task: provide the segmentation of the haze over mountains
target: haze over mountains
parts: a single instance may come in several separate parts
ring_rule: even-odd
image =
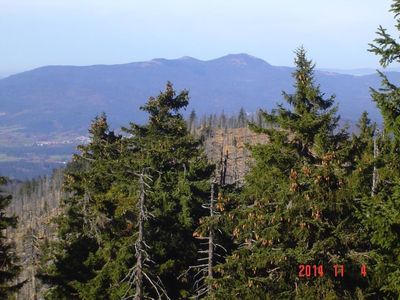
[[[178,90],[185,88],[190,91],[191,101],[189,109],[195,109],[198,114],[211,113],[235,113],[242,107],[251,112],[261,108],[271,109],[282,100],[281,90],[292,91],[293,81],[291,77],[293,69],[289,67],[273,66],[261,59],[245,54],[235,54],[208,61],[203,61],[188,57],[177,59],[154,59],[150,61],[115,65],[73,66],[46,66],[0,79],[0,128],[9,128],[14,133],[21,133],[41,137],[64,133],[85,133],[91,119],[97,114],[103,111],[107,113],[113,127],[125,125],[130,121],[141,122],[145,116],[138,109],[148,98],[163,89],[167,80],[171,81]],[[344,119],[357,120],[363,110],[367,110],[375,120],[379,115],[374,103],[370,100],[369,87],[380,87],[380,77],[376,74],[361,76],[346,75],[328,71],[316,71],[316,80],[327,95],[335,92],[340,108],[340,113]],[[400,82],[400,73],[390,71],[389,76],[395,83]]]

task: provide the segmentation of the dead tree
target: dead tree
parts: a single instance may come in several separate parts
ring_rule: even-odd
[[[212,285],[210,282],[211,279],[213,279],[213,273],[214,253],[214,232],[213,228],[210,228],[209,232],[208,247],[208,263],[207,267],[208,279],[209,280],[208,285],[208,293],[212,293]],[[211,186],[211,191],[209,209],[209,213],[211,220],[214,216],[214,184],[212,181]]]
[[[144,260],[143,262],[144,257],[143,255],[145,251],[144,246],[143,231],[143,227],[146,216],[144,209],[145,193],[145,189],[144,176],[143,171],[140,175],[139,183],[140,187],[139,205],[138,230],[138,238],[135,245],[137,258],[135,279],[136,281],[136,290],[135,299],[138,300],[143,299],[143,266]]]
[[[377,188],[378,180],[378,175],[376,163],[376,160],[379,155],[379,150],[377,145],[378,131],[378,129],[374,135],[373,146],[374,146],[373,151],[374,162],[373,171],[371,193],[371,197],[375,196]]]
[[[124,279],[120,282],[128,282],[128,288],[123,297],[123,299],[131,299],[132,297],[129,293],[132,287],[135,286],[135,294],[133,297],[136,300],[141,300],[146,298],[153,299],[149,297],[145,297],[144,285],[146,280],[150,284],[157,295],[159,300],[163,298],[170,300],[160,278],[157,275],[155,280],[153,276],[145,271],[145,268],[149,268],[151,263],[153,263],[146,249],[150,249],[146,242],[144,228],[145,222],[153,215],[146,210],[146,198],[147,192],[150,188],[150,185],[146,183],[146,180],[152,181],[150,176],[146,174],[144,168],[140,174],[135,173],[135,175],[139,177],[139,200],[137,204],[138,216],[137,226],[138,230],[138,236],[134,245],[135,249],[136,263],[128,272]]]
[[[38,235],[36,230],[32,228],[31,227],[28,234],[31,235],[28,237],[30,242],[29,257],[28,255],[30,274],[31,288],[32,292],[30,298],[34,300],[38,299],[37,291],[38,293],[38,291],[36,279],[36,271],[39,265],[40,247],[40,240],[43,238],[39,235]]]
[[[210,198],[208,203],[201,206],[209,211],[206,227],[207,237],[197,232],[194,233],[195,238],[203,242],[200,243],[204,250],[198,250],[200,257],[197,265],[190,266],[187,271],[179,276],[180,277],[187,275],[191,270],[195,271],[194,277],[195,281],[193,287],[196,295],[191,298],[198,299],[206,295],[208,295],[212,297],[213,293],[212,279],[214,278],[213,270],[217,256],[221,256],[216,253],[216,247],[222,249],[226,252],[225,248],[216,242],[215,230],[214,226],[215,220],[219,213],[215,210],[215,187],[217,184],[215,177],[211,182]]]
[[[221,146],[220,164],[220,186],[225,186],[226,182],[227,167],[228,159],[228,150],[226,150],[226,154],[224,156],[223,151],[223,146]]]

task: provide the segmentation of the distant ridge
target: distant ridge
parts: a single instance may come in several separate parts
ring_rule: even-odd
[[[167,59],[159,58],[148,61],[114,65],[70,66],[47,66],[16,74],[0,80],[0,128],[13,128],[13,132],[27,134],[31,136],[67,133],[85,133],[91,119],[100,112],[106,111],[113,127],[125,125],[130,121],[141,122],[144,116],[138,109],[149,97],[156,94],[163,89],[167,80],[171,81],[178,90],[186,88],[190,91],[191,100],[189,109],[195,109],[198,114],[227,112],[236,113],[242,106],[248,111],[255,111],[259,108],[271,109],[282,100],[281,91],[293,91],[292,68],[272,65],[261,59],[244,53],[231,54],[215,59],[205,61],[187,56],[176,59]],[[342,117],[351,120],[357,120],[363,110],[367,110],[375,120],[379,118],[379,114],[369,95],[369,87],[380,87],[380,78],[375,74],[360,76],[347,75],[329,71],[316,71],[316,79],[325,93],[336,94]],[[388,75],[397,84],[400,80],[400,73],[393,72]]]
[[[340,69],[320,68],[319,70],[323,72],[331,72],[341,74],[352,75],[357,76],[361,76],[375,74],[377,73],[377,69],[369,68],[348,69]],[[400,72],[400,68],[389,68],[385,69],[380,69],[380,71],[387,72]]]

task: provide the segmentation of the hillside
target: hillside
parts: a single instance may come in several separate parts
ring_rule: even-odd
[[[290,92],[293,88],[292,68],[273,66],[262,60],[246,54],[235,54],[208,61],[203,61],[188,57],[172,60],[162,59],[118,65],[101,65],[77,67],[71,66],[47,66],[0,79],[0,166],[1,174],[18,179],[27,179],[46,174],[50,174],[52,169],[63,166],[69,159],[77,144],[87,141],[87,128],[94,116],[102,112],[106,112],[112,128],[117,129],[131,121],[138,123],[142,122],[144,116],[139,109],[150,95],[156,95],[164,86],[167,80],[172,81],[177,89],[189,89],[191,99],[186,114],[194,108],[198,116],[224,113],[228,117],[236,114],[242,106],[248,112],[254,112],[260,108],[272,109],[282,99],[281,90]],[[363,110],[367,110],[373,119],[380,119],[374,103],[370,100],[369,87],[379,87],[380,79],[376,74],[361,76],[344,75],[330,71],[316,71],[316,80],[326,94],[336,93],[342,120],[354,123]],[[393,72],[388,75],[395,83],[400,81],[400,73]]]
[[[167,80],[172,81],[178,90],[185,88],[190,91],[191,101],[188,109],[195,109],[198,114],[214,112],[236,113],[242,106],[248,111],[255,111],[259,108],[271,108],[282,99],[281,90],[291,91],[293,83],[291,76],[293,68],[273,66],[262,60],[246,54],[226,55],[215,60],[203,61],[188,57],[170,60],[162,59],[118,65],[70,66],[47,66],[0,79],[0,129],[2,133],[1,144],[19,144],[46,139],[54,140],[75,138],[84,133],[91,119],[97,114],[103,111],[107,113],[113,127],[118,127],[132,121],[139,122],[143,120],[143,116],[138,109],[150,95],[154,95],[163,88]],[[346,75],[330,72],[317,71],[316,79],[325,93],[336,93],[343,119],[356,120],[363,110],[368,110],[374,119],[378,119],[378,113],[369,96],[369,87],[379,87],[380,79],[376,74],[361,76]],[[394,72],[389,74],[395,84],[400,81],[400,74]]]
[[[8,208],[8,215],[18,215],[18,228],[7,230],[7,236],[15,243],[17,252],[20,259],[20,263],[23,267],[22,271],[19,277],[19,282],[26,282],[18,293],[18,299],[43,299],[39,295],[42,288],[41,284],[35,278],[39,261],[40,249],[40,245],[47,242],[55,239],[55,224],[51,222],[57,216],[60,211],[60,204],[63,194],[62,190],[63,174],[63,170],[59,169],[54,171],[51,176],[44,177],[25,182],[15,182],[10,185],[9,189],[13,196],[13,200]]]
[[[63,182],[63,169],[57,169],[50,175],[23,182],[15,182],[8,187],[14,198],[8,208],[8,214],[18,216],[19,220],[18,228],[7,231],[8,236],[16,245],[17,252],[24,266],[18,282],[26,282],[22,289],[18,292],[18,297],[22,299],[35,299],[42,296],[43,291],[46,287],[40,281],[34,280],[37,273],[38,259],[41,254],[40,245],[56,239],[54,219],[59,215],[61,200],[64,194],[62,190]],[[241,185],[251,162],[250,154],[246,145],[261,143],[266,143],[267,139],[265,135],[252,133],[248,128],[235,128],[231,129],[214,129],[210,137],[203,141],[208,159],[220,168],[221,158],[226,158],[226,183],[231,184],[235,183]]]

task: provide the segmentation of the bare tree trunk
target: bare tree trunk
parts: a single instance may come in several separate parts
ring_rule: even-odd
[[[32,268],[31,273],[32,287],[33,293],[32,298],[33,300],[37,300],[37,294],[36,290],[37,292],[36,283],[36,278],[35,269],[33,269],[37,266],[35,264]]]
[[[213,230],[214,229],[210,228],[209,236],[208,251],[208,267],[207,265],[208,271],[208,278],[209,280],[213,278],[213,268],[214,248],[214,235]],[[210,207],[210,217],[212,218],[214,215],[214,182],[212,182],[211,185]],[[212,294],[212,285],[210,281],[208,284],[208,290],[209,294]]]
[[[376,163],[374,160],[373,175],[372,182],[371,195],[372,197],[375,196],[377,187],[378,177]],[[377,137],[375,134],[374,139],[374,147],[373,152],[375,161],[378,156],[379,152],[378,153],[377,141]]]
[[[145,174],[146,167],[139,173],[133,173],[139,177],[139,200],[137,204],[138,214],[137,229],[138,227],[138,236],[135,242],[136,263],[129,271],[125,277],[120,282],[128,281],[128,288],[122,298],[123,300],[132,299],[132,296],[128,294],[135,283],[135,291],[134,300],[140,300],[150,298],[145,296],[145,290],[144,281],[147,281],[152,287],[157,294],[159,299],[164,298],[170,300],[162,282],[158,275],[154,281],[151,277],[151,274],[147,273],[147,263],[151,261],[145,248],[150,248],[146,243],[144,233],[144,225],[149,216],[145,205],[146,199],[146,186],[149,190],[151,188],[144,179],[152,181],[151,176]]]
[[[207,240],[207,243],[200,243],[203,247],[208,245],[208,249],[200,250],[197,252],[202,256],[198,259],[199,265],[190,266],[187,271],[180,275],[180,277],[186,275],[191,270],[195,269],[199,270],[194,277],[196,280],[194,285],[197,295],[193,297],[198,300],[206,294],[210,299],[214,299],[214,290],[212,280],[214,278],[213,267],[214,266],[217,254],[216,254],[218,247],[226,252],[226,249],[221,245],[217,243],[217,236],[215,233],[213,222],[207,226],[207,237],[204,237],[196,233],[195,237],[200,240]],[[214,178],[212,178],[211,185],[210,197],[208,202],[201,206],[209,211],[209,217],[211,220],[217,216],[219,212],[215,210],[215,200],[214,196],[215,192],[215,186],[218,185],[217,170]]]
[[[226,182],[227,165],[228,157],[228,150],[226,150],[226,154],[224,156],[223,153],[223,146],[221,149],[221,157],[220,164],[221,162],[220,179],[220,186],[224,186]]]
[[[236,187],[238,187],[239,174],[238,167],[238,155],[237,146],[235,146],[234,149],[234,171],[233,169],[234,177],[234,182]]]
[[[136,246],[137,255],[136,276],[136,289],[135,300],[139,300],[143,299],[143,250],[144,252],[143,245],[143,232],[144,214],[145,214],[144,210],[145,192],[143,171],[140,175],[140,181],[139,179],[140,188],[139,209],[138,232],[138,238]]]

